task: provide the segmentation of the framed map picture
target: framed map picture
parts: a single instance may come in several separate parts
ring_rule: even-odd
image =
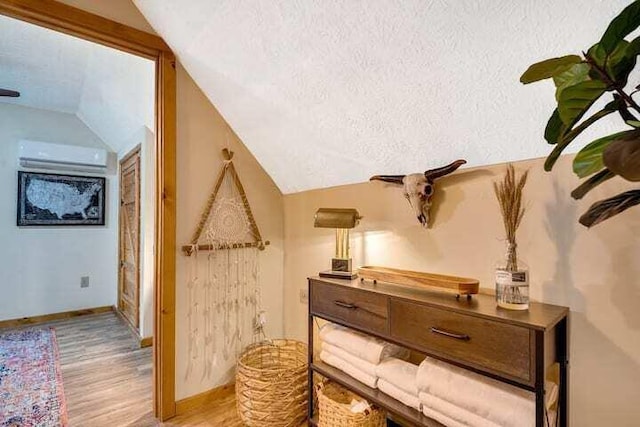
[[[77,176],[28,172],[18,171],[18,193],[17,226],[40,226],[81,225],[105,225],[105,178],[101,177]]]

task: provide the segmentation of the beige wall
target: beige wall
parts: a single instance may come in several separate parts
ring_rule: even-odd
[[[234,161],[252,207],[254,215],[264,239],[271,241],[271,245],[260,255],[260,271],[264,303],[268,320],[266,331],[269,336],[278,337],[283,333],[283,206],[281,193],[253,157],[229,129],[224,120],[203,94],[182,66],[178,63],[177,72],[177,241],[179,245],[188,243],[222,164],[221,149],[227,146],[236,153]],[[233,359],[214,366],[215,375],[203,379],[201,365],[204,361],[200,357],[198,369],[190,376],[186,376],[188,335],[186,315],[188,309],[186,287],[189,267],[187,259],[178,250],[177,255],[176,357],[176,399],[181,399],[207,390],[229,380]],[[63,0],[62,2],[149,32],[154,32],[130,0],[112,0],[107,3],[87,0]]]
[[[233,161],[244,186],[255,218],[264,239],[272,242],[260,255],[260,278],[262,286],[262,296],[268,320],[266,331],[268,337],[281,337],[283,332],[283,259],[284,253],[283,230],[283,204],[280,192],[251,155],[231,131],[223,119],[180,66],[178,74],[178,136],[177,241],[184,245],[189,242],[222,166],[221,150],[227,146],[235,153]],[[213,377],[201,380],[204,360],[201,353],[195,365],[195,373],[186,377],[188,346],[188,322],[186,317],[188,296],[186,286],[193,260],[178,254],[177,263],[177,314],[176,318],[177,336],[176,348],[177,356],[177,383],[176,398],[180,399],[233,380],[234,356],[225,361],[218,357]],[[206,274],[205,261],[206,255],[201,254],[198,266],[202,278]]]
[[[640,209],[631,210],[590,230],[578,224],[577,219],[590,203],[630,186],[622,181],[610,182],[597,189],[585,201],[575,202],[568,195],[578,182],[570,170],[570,158],[561,158],[553,173],[544,173],[541,160],[516,163],[518,169],[530,168],[530,178],[526,188],[527,210],[518,237],[520,253],[530,266],[533,299],[571,307],[571,426],[636,425],[640,412],[640,326],[640,238]],[[305,340],[306,334],[306,305],[300,302],[299,291],[306,286],[306,277],[328,268],[334,245],[333,230],[313,228],[313,214],[318,207],[356,207],[364,218],[352,234],[354,265],[379,265],[474,277],[480,279],[482,287],[492,287],[492,267],[504,253],[503,230],[491,183],[502,174],[504,165],[462,171],[441,181],[435,196],[434,222],[430,230],[422,230],[398,188],[378,182],[360,184],[306,192],[285,196],[285,335]]]

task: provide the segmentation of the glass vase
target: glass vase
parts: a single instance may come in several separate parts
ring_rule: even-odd
[[[515,310],[527,310],[529,307],[529,271],[528,266],[522,259],[518,258],[515,243],[508,243],[505,257],[496,264],[495,273],[496,301],[498,306],[506,309]]]

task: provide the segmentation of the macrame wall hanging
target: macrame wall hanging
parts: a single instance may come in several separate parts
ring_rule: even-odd
[[[190,258],[188,292],[188,361],[186,377],[190,377],[198,360],[203,364],[203,377],[211,377],[213,366],[217,364],[219,353],[226,361],[232,356],[236,357],[246,346],[264,337],[263,327],[265,320],[261,302],[259,260],[259,254],[270,242],[263,240],[252,213],[246,194],[232,161],[233,152],[223,149],[223,166],[189,245],[182,246],[183,253]]]

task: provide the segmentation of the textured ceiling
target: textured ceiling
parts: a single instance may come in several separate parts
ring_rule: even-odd
[[[0,15],[0,88],[18,90],[22,95],[18,98],[0,97],[0,102],[75,114],[110,147],[117,153],[143,125],[154,130],[154,92],[155,64],[151,61],[50,30],[9,18]]]
[[[629,2],[625,0],[550,0],[528,1],[498,0],[398,0],[276,0],[267,2],[255,0],[133,0],[152,26],[175,50],[181,62],[284,193],[363,181],[373,174],[418,172],[464,157],[473,166],[544,156],[550,151],[542,138],[544,125],[554,107],[553,88],[545,83],[524,87],[519,82],[519,76],[532,62],[585,49],[598,40],[611,18]],[[614,121],[602,126],[614,127]]]

